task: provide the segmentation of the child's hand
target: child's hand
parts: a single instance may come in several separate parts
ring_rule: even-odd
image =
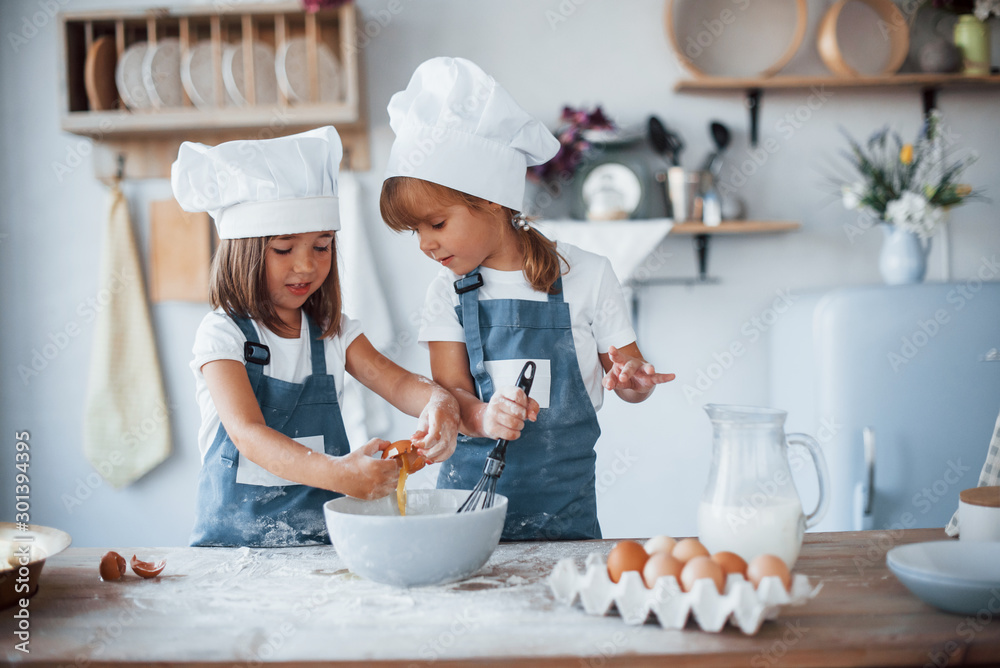
[[[675,378],[675,374],[668,374],[656,373],[653,365],[641,359],[624,354],[613,346],[609,346],[608,354],[613,365],[604,377],[602,383],[604,388],[608,390],[630,390],[643,394],[647,394],[658,384],[669,382]]]
[[[397,485],[399,468],[396,460],[384,460],[373,458],[374,454],[385,450],[391,446],[391,442],[377,438],[371,440],[362,448],[340,458],[344,468],[344,485],[337,491],[356,498],[368,500],[384,497],[394,491]]]
[[[507,386],[497,390],[492,397],[483,414],[482,423],[482,431],[487,438],[511,440],[516,440],[520,435],[526,420],[535,421],[540,409],[538,402],[528,397],[523,390],[515,386]]]
[[[439,388],[434,391],[430,400],[425,406],[418,419],[417,431],[411,436],[411,441],[417,452],[431,463],[438,463],[447,459],[454,453],[460,421],[459,404],[451,393]]]

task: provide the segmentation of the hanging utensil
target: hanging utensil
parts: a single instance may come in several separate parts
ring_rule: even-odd
[[[648,123],[649,135],[650,140],[657,152],[667,158],[672,166],[678,166],[680,163],[680,154],[684,147],[683,142],[677,134],[667,129],[660,119],[654,115],[649,117]]]

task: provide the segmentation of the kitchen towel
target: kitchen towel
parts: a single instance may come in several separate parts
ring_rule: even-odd
[[[536,228],[550,239],[572,244],[584,250],[602,255],[608,258],[616,275],[621,283],[627,285],[630,281],[647,279],[665,265],[669,254],[656,252],[660,243],[669,233],[673,226],[671,221],[647,221],[629,226],[627,234],[623,234],[622,222],[601,222],[551,221],[547,220],[533,223]]]
[[[113,487],[120,488],[135,481],[167,458],[171,449],[169,413],[165,398],[143,278],[126,200],[119,183],[115,181],[111,193],[111,204],[105,234],[97,303],[102,305],[95,320],[84,420],[84,453],[88,460]]]
[[[991,441],[989,445],[985,462],[981,471],[977,487],[1000,485],[1000,415],[998,415]],[[956,511],[945,529],[948,536],[954,536],[960,533],[958,511]]]
[[[360,185],[354,173],[342,172],[339,181],[339,190],[341,213],[341,228],[337,233],[338,262],[343,300],[343,311],[352,317],[361,321],[365,334],[374,347],[388,356],[393,353],[392,344],[394,337],[393,326],[387,302],[376,270],[377,266],[369,240],[362,211]],[[354,449],[362,446],[372,438],[386,436],[390,427],[390,419],[385,402],[350,375],[346,373],[342,411],[349,441]]]

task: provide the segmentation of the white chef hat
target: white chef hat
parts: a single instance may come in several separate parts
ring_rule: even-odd
[[[463,58],[437,57],[418,65],[405,90],[393,94],[388,106],[391,127],[396,135],[389,159],[386,178],[401,176],[422,179],[497,203],[517,211],[522,210],[526,167],[545,163],[559,151],[559,142],[545,126],[521,108],[505,89],[475,64]]]
[[[191,212],[208,211],[215,221],[221,239],[229,239],[291,234],[340,229],[338,190],[338,173],[343,151],[340,136],[331,125],[294,135],[264,140],[242,140],[226,142],[213,147],[198,143],[183,142],[171,170],[171,183],[174,195],[183,210]]]

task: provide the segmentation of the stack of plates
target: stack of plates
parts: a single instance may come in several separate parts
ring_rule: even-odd
[[[886,558],[888,567],[907,588],[925,603],[949,612],[971,615],[986,611],[993,613],[1000,608],[1000,542],[978,542],[950,540],[909,544],[897,547],[889,551]]]
[[[134,110],[183,106],[183,90],[198,109],[217,109],[215,84],[216,80],[211,41],[205,40],[194,44],[182,59],[179,40],[167,37],[151,47],[147,42],[136,42],[124,51],[115,68],[115,81],[119,95],[127,107]],[[254,102],[250,102],[245,80],[244,51],[241,44],[224,44],[221,63],[225,105],[239,107],[277,104],[279,87],[287,99],[294,104],[309,103],[311,98],[308,71],[307,41],[297,36],[287,41],[277,55],[268,44],[256,40],[252,45],[254,73]],[[318,103],[332,102],[340,99],[342,78],[339,62],[326,44],[318,44],[317,63],[319,79]]]

